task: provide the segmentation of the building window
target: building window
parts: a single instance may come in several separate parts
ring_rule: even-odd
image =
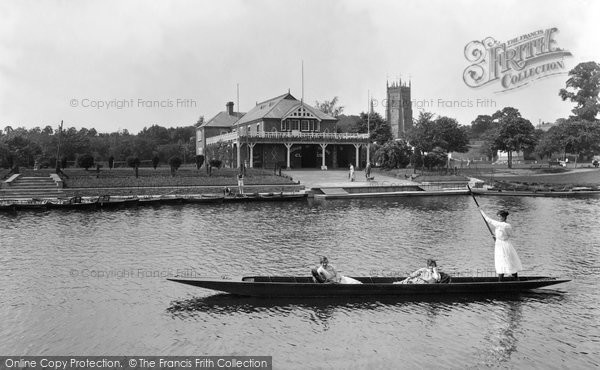
[[[308,120],[302,120],[301,123],[301,131],[310,131],[310,127],[309,122]]]
[[[257,123],[256,126],[256,133],[258,134],[260,131],[260,123]]]
[[[298,120],[291,120],[291,130],[300,130],[300,121]]]

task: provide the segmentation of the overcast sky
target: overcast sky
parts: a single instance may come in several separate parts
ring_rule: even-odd
[[[539,120],[552,122],[569,114],[573,103],[561,101],[557,94],[568,78],[565,73],[538,80],[519,89],[504,92],[498,83],[474,89],[463,83],[463,71],[471,64],[465,59],[464,48],[469,42],[489,37],[504,42],[524,34],[555,27],[560,31],[554,36],[557,46],[571,52],[573,56],[564,59],[566,72],[581,62],[600,61],[599,2],[591,0],[501,1],[296,0],[142,1],[9,1],[0,2],[0,128],[10,125],[14,127],[57,126],[63,119],[66,126],[95,128],[102,133],[125,129],[135,133],[152,123],[168,127],[194,124],[201,114],[208,119],[224,109],[226,101],[237,102],[237,84],[241,111],[249,111],[256,103],[290,91],[299,100],[302,95],[302,60],[304,64],[304,98],[309,104],[338,96],[346,114],[357,114],[367,109],[368,91],[376,101],[375,110],[385,114],[380,101],[385,98],[386,80],[411,79],[416,119],[419,109],[456,118],[462,124],[469,124],[479,114],[490,114],[505,106],[513,106],[536,125]],[[97,108],[101,103],[111,101],[113,105]],[[490,104],[477,107],[477,99]],[[147,101],[158,101],[163,107],[154,106]]]

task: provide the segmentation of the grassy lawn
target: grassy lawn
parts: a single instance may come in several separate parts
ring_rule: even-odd
[[[495,182],[494,186],[503,187],[517,187],[544,189],[552,188],[553,189],[569,189],[573,187],[582,186],[596,188],[600,188],[600,170],[580,171],[582,170],[567,170],[567,172],[555,174],[530,174],[512,175],[506,176],[498,175],[494,177]]]
[[[567,189],[578,186],[600,188],[600,169],[595,169],[587,164],[581,165],[576,168],[551,167],[536,165],[515,164],[512,169],[504,165],[493,165],[484,163],[457,169],[456,175],[446,173],[445,169],[438,171],[424,171],[418,170],[413,175],[413,169],[404,169],[388,171],[381,171],[389,175],[401,178],[408,178],[412,175],[415,181],[459,181],[470,177],[477,178],[486,182],[486,184],[501,188],[512,189],[556,189]]]
[[[67,176],[62,176],[66,188],[98,188],[121,187],[169,187],[192,186],[237,186],[237,180],[238,170],[229,168],[213,169],[209,177],[205,168],[198,169],[191,167],[181,167],[173,177],[168,167],[149,168],[145,167],[139,168],[137,179],[132,168],[96,169],[85,170],[80,168],[68,168],[62,171]],[[285,176],[277,176],[272,170],[254,169],[246,169],[244,180],[244,185],[284,185],[295,184],[291,179]],[[55,170],[45,169],[36,171],[28,170],[21,170],[23,176],[47,176]]]

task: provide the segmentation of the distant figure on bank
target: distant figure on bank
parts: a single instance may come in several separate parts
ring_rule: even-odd
[[[518,271],[523,270],[522,264],[510,239],[512,235],[512,226],[508,223],[506,221],[509,212],[505,210],[499,210],[496,214],[500,217],[500,221],[489,218],[480,208],[480,211],[486,221],[494,228],[495,250],[495,268],[499,279],[502,280],[505,274],[511,274],[514,278],[518,279]]]
[[[312,269],[311,272],[313,276],[313,280],[318,283],[324,283],[357,284],[362,284],[360,281],[347,277],[338,274],[334,267],[328,263],[328,258],[324,256],[320,260],[320,265],[317,267]]]
[[[431,259],[427,259],[426,263],[426,267],[419,269],[411,274],[405,279],[398,282],[394,282],[394,284],[430,284],[439,283],[441,279],[441,275],[438,271],[436,261]]]
[[[243,189],[244,183],[243,174],[239,174],[238,177],[238,193],[240,194],[244,194]]]
[[[355,177],[354,171],[355,173],[354,166],[351,164],[350,163],[349,170],[349,177],[350,181],[354,181]]]
[[[371,180],[371,165],[369,161],[366,165],[365,169],[365,173],[366,179],[367,181]]]

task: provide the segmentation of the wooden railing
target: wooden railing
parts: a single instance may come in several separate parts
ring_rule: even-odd
[[[206,145],[215,144],[221,141],[227,142],[234,141],[238,138],[238,136],[236,132],[231,132],[233,133],[229,133],[211,137],[207,138],[206,139]]]
[[[257,141],[268,141],[275,140],[288,142],[291,141],[299,141],[303,142],[310,141],[317,141],[321,142],[326,141],[364,141],[368,140],[369,136],[368,134],[356,133],[309,133],[292,131],[290,132],[262,132],[245,134],[241,134],[239,138],[244,140]],[[214,144],[222,141],[225,142],[229,142],[237,140],[238,136],[236,132],[206,138],[206,145]]]

